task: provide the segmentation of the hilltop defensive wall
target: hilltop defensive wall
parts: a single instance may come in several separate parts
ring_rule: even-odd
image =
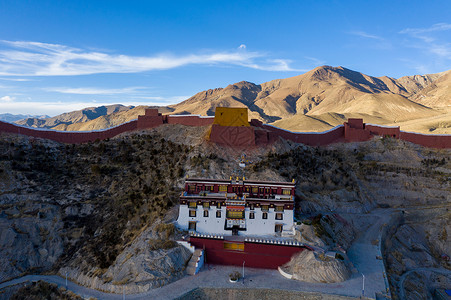
[[[271,144],[280,138],[312,146],[325,146],[333,143],[366,141],[376,136],[387,136],[403,140],[427,147],[434,148],[451,148],[451,135],[432,135],[401,131],[399,127],[392,127],[363,123],[363,119],[349,119],[343,124],[323,132],[293,132],[272,126],[255,119],[248,121],[248,108],[229,108],[217,107],[215,117],[194,115],[163,115],[156,109],[147,109],[145,115],[139,116],[137,120],[131,121],[109,129],[85,132],[79,131],[61,131],[41,129],[35,129],[14,124],[0,121],[0,133],[12,133],[53,140],[59,142],[73,144],[90,142],[111,138],[125,132],[154,128],[166,124],[179,124],[187,126],[211,126],[209,138],[211,142],[234,147],[248,147]]]

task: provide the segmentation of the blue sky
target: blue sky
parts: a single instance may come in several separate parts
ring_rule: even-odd
[[[451,69],[451,1],[200,1],[75,1],[44,1],[0,0],[0,112],[53,115],[85,107],[119,103],[127,105],[164,105],[176,103],[206,89],[226,86],[243,80],[260,83],[274,79],[295,76],[321,65],[343,66],[373,76],[388,76],[397,78],[406,75],[436,73]]]

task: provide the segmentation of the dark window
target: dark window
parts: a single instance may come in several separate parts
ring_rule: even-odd
[[[250,204],[250,206],[249,204],[250,210],[254,210],[254,204]]]
[[[275,209],[276,212],[283,212],[284,210],[284,206],[276,206]]]
[[[209,215],[209,211],[208,210],[204,210],[203,215],[204,217],[208,217]]]
[[[189,216],[192,217],[196,217],[196,210],[189,210]]]
[[[263,212],[262,217],[262,219],[267,219],[268,217],[268,213],[267,212]]]
[[[281,213],[276,213],[275,218],[277,220],[282,220],[283,218],[283,214]]]
[[[254,212],[250,212],[249,215],[249,219],[255,219],[255,213]]]
[[[205,209],[209,209],[210,207],[210,203],[208,202],[203,202],[203,208]]]
[[[269,205],[262,205],[261,208],[262,211],[268,211],[269,209]]]
[[[195,232],[196,228],[196,222],[189,222],[189,230],[194,230]]]
[[[197,208],[197,202],[189,202],[189,208]]]
[[[244,211],[232,211],[228,210],[226,213],[226,217],[228,218],[235,219],[244,219]]]
[[[283,230],[283,225],[281,224],[276,224],[275,227],[275,231],[276,233],[284,231]]]
[[[219,210],[216,211],[216,216],[217,218],[221,218],[221,211]]]

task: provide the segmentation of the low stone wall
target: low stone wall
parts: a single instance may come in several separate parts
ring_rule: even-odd
[[[378,248],[380,257],[384,257],[383,255],[385,251],[385,240],[396,232],[397,228],[404,222],[404,215],[400,212],[395,212],[390,220],[387,224],[384,224],[379,237],[379,243]],[[386,296],[391,297],[391,293],[387,275],[386,271],[385,271],[387,267],[383,259],[384,267],[384,273],[383,275],[386,288],[386,295],[380,295],[381,299],[383,299],[382,296]]]

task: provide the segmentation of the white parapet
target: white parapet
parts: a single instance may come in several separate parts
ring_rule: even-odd
[[[183,246],[188,249],[191,253],[194,253],[195,249],[196,248],[189,243],[190,242],[184,241],[177,241],[178,244]]]

